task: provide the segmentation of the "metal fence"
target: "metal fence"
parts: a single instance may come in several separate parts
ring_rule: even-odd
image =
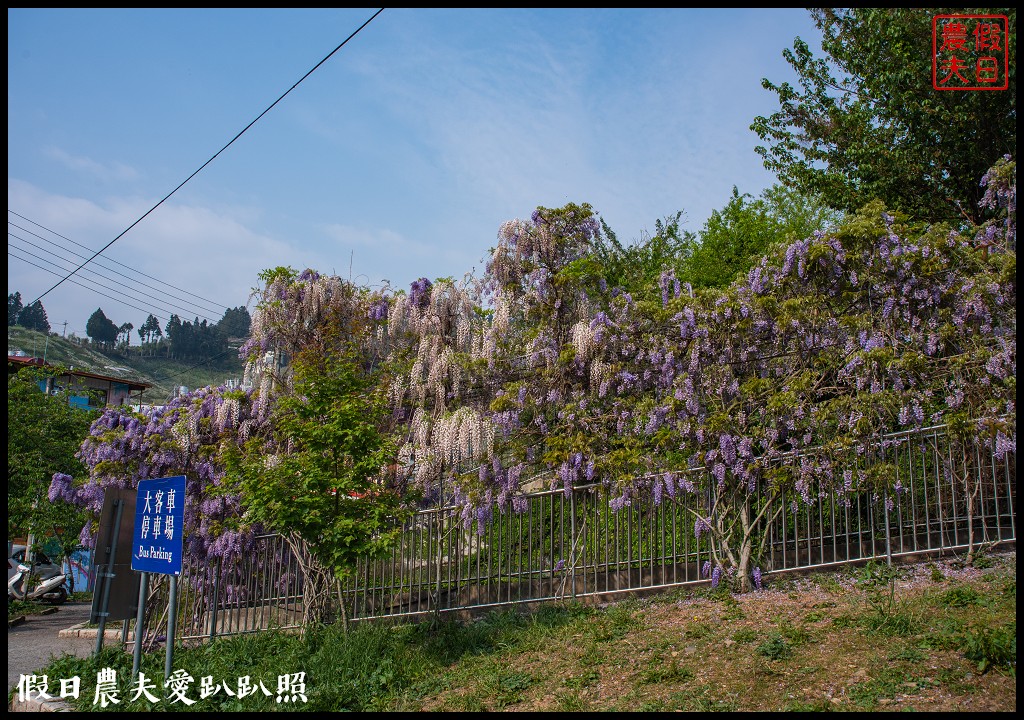
[[[715,498],[680,492],[659,502],[636,502],[615,512],[594,486],[528,495],[525,511],[498,513],[488,522],[466,529],[454,507],[421,511],[408,523],[389,557],[363,562],[342,590],[348,616],[355,620],[475,611],[498,606],[572,599],[602,599],[625,593],[662,589],[706,581],[701,568],[712,556],[712,534],[695,537],[694,518]],[[896,489],[886,493],[823,494],[811,500],[795,492],[750,494],[753,509],[766,511],[753,531],[760,551],[753,561],[765,574],[965,549],[991,543],[1015,541],[1015,451],[998,458],[980,442],[960,443],[942,426],[884,436],[869,460],[860,460],[858,471],[879,475]],[[243,633],[271,627],[298,628],[302,618],[302,576],[292,550],[278,535],[260,538],[256,550],[236,567],[185,567],[181,581],[179,634],[184,639]],[[795,464],[807,460],[807,454],[790,458]],[[151,602],[166,609],[157,592]],[[714,483],[697,484],[714,494]]]
[[[256,537],[239,562],[226,564],[218,560],[211,563],[200,563],[186,557],[178,580],[176,638],[184,643],[255,632],[271,628],[296,629],[302,627],[304,578],[299,559],[285,538],[276,534]],[[170,575],[150,574],[143,646],[147,651],[161,642],[166,633],[170,588]],[[133,640],[127,640],[127,646],[132,646]]]
[[[493,606],[599,596],[670,587],[706,580],[701,568],[712,556],[712,535],[694,536],[694,518],[704,513],[710,499],[681,492],[660,502],[635,502],[614,512],[593,486],[566,494],[559,490],[530,495],[526,512],[501,514],[483,526],[483,534],[465,528],[451,508],[421,512],[387,559],[362,563],[347,593],[350,616],[359,619],[469,610]],[[774,497],[755,533],[764,550],[754,561],[765,574],[882,558],[965,549],[971,544],[1015,540],[1015,469],[1013,453],[1000,460],[977,443],[960,448],[942,426],[920,431],[892,434],[882,439],[869,466],[888,474],[897,490],[890,494],[859,493],[844,499],[828,493],[810,503],[793,490]],[[758,493],[751,499],[756,510],[769,496]],[[715,483],[698,484],[713,493]]]

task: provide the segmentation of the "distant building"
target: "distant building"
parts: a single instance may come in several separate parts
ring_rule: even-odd
[[[73,366],[53,379],[52,383],[41,381],[40,386],[44,392],[68,391],[69,402],[72,406],[84,409],[101,409],[105,407],[128,405],[141,406],[144,392],[153,386],[147,383],[104,375],[88,371],[75,370]],[[9,375],[25,367],[55,367],[39,358],[9,353],[8,358]]]

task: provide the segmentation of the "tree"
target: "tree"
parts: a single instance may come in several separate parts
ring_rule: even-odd
[[[248,310],[243,305],[236,308],[230,308],[226,310],[223,317],[216,325],[217,332],[225,339],[232,338],[244,338],[249,335],[251,320]]]
[[[751,127],[766,144],[756,148],[767,168],[775,172],[783,183],[809,194],[820,194],[829,206],[853,212],[873,199],[880,199],[892,210],[900,210],[922,221],[955,220],[979,224],[985,215],[979,203],[984,193],[977,180],[1001,157],[1016,152],[1015,63],[1010,63],[1008,90],[987,92],[937,92],[932,85],[933,16],[940,11],[917,8],[818,8],[810,11],[823,36],[824,59],[815,57],[799,36],[783,55],[799,75],[799,88],[763,79],[763,87],[778,94],[780,110],[767,118],[757,117]],[[992,13],[1008,16],[1011,37],[1005,38],[1008,47],[1015,48],[1016,10],[1011,8]],[[972,10],[979,15],[994,11]]]
[[[150,313],[144,323],[137,331],[140,338],[141,343],[145,344],[153,341],[162,335],[157,318]]]
[[[74,539],[85,520],[64,502],[48,502],[47,489],[54,473],[80,474],[85,468],[76,455],[83,440],[88,436],[91,422],[99,413],[70,406],[67,395],[61,392],[47,394],[43,390],[60,372],[52,369],[27,368],[9,376],[8,389],[8,537],[26,534],[30,528],[39,536],[67,535]]]
[[[118,345],[127,347],[130,342],[130,335],[131,331],[134,327],[133,323],[128,322],[123,324],[118,328],[117,337]]]
[[[594,255],[601,264],[603,276],[608,286],[621,289],[638,297],[657,294],[657,284],[661,273],[667,270],[676,270],[692,255],[698,239],[692,232],[681,230],[680,225],[683,214],[681,211],[662,220],[655,220],[655,233],[651,235],[644,233],[637,242],[627,245],[622,244],[609,226],[602,220],[602,232],[595,242]]]
[[[87,322],[86,329],[86,333],[95,342],[99,344],[112,344],[116,341],[119,330],[117,325],[106,317],[101,308],[98,308],[90,317]]]
[[[773,245],[801,240],[816,231],[823,230],[838,219],[838,214],[827,209],[822,202],[780,185],[776,185],[763,192],[760,198],[755,199],[749,194],[740,195],[735,185],[729,201],[723,209],[714,211],[699,233],[696,245],[688,257],[682,259],[676,274],[680,281],[690,283],[694,288],[725,287],[738,276],[746,274]]]
[[[40,301],[35,301],[23,309],[18,315],[17,324],[30,329],[46,333],[50,332],[50,325],[45,310]]]
[[[167,323],[165,328],[165,332],[168,343],[168,357],[180,356],[181,352],[180,348],[182,344],[182,323],[180,319],[176,314],[172,314]]]
[[[802,239],[837,222],[840,214],[830,209],[819,199],[776,183],[756,199],[746,193],[741,195],[736,186],[724,209],[715,210],[697,234],[680,228],[682,211],[655,222],[655,235],[644,234],[639,241],[628,245],[621,244],[612,230],[602,221],[602,233],[596,240],[593,251],[608,285],[629,293],[637,301],[656,299],[660,291],[667,302],[667,295],[676,293],[675,285],[689,285],[691,290],[712,287],[723,288],[740,275],[745,274],[772,245]]]
[[[8,323],[9,327],[17,324],[18,315],[22,311],[23,307],[20,291],[13,294],[9,294],[8,299]]]
[[[379,429],[388,414],[383,389],[373,385],[373,379],[362,371],[358,358],[339,353],[326,357],[301,357],[294,362],[295,391],[278,399],[271,420],[273,435],[269,443],[261,438],[248,443],[245,461],[233,466],[247,507],[246,519],[283,534],[300,537],[319,564],[340,579],[351,573],[359,560],[376,556],[391,547],[401,528],[401,497],[375,483],[381,469],[394,458],[395,444]],[[307,618],[316,622],[326,618],[326,606],[333,594],[331,582],[314,567],[307,567]]]

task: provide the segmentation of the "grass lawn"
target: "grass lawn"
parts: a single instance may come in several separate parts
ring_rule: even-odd
[[[335,625],[298,635],[270,631],[176,650],[179,696],[163,687],[164,652],[145,656],[143,670],[158,702],[130,698],[138,693],[130,678],[132,655],[107,647],[99,658],[57,660],[45,671],[55,685],[59,678],[82,677],[77,709],[93,711],[97,673],[106,668],[116,671],[119,702],[105,710],[289,711],[793,711],[798,710],[975,712],[1016,710],[1016,550],[981,556],[971,568],[954,559],[890,568],[883,564],[806,576],[766,577],[765,589],[740,596],[705,588],[684,588],[646,599],[633,598],[602,606],[575,604],[548,606],[531,614],[508,610],[493,612],[474,621],[406,624],[357,623],[347,635]]]

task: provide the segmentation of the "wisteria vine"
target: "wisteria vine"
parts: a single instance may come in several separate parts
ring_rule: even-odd
[[[265,432],[277,394],[290,392],[286,358],[340,332],[359,348],[367,367],[385,368],[392,413],[384,430],[401,438],[394,462],[381,470],[379,482],[401,490],[414,502],[443,503],[480,531],[496,510],[523,510],[525,493],[541,485],[570,492],[582,485],[602,488],[616,511],[639,501],[661,503],[684,495],[693,499],[693,534],[715,537],[715,579],[734,574],[745,588],[762,581],[751,533],[782,490],[793,490],[808,504],[828,494],[841,500],[880,490],[884,478],[857,470],[885,432],[942,423],[982,438],[999,455],[1015,452],[1015,162],[1005,157],[983,179],[993,220],[967,233],[940,226],[921,228],[873,203],[832,229],[776,248],[727,289],[691,292],[666,271],[658,280],[661,303],[636,302],[627,289],[608,287],[593,251],[601,227],[589,205],[537,210],[530,218],[503,224],[482,278],[417,280],[406,290],[360,288],[338,277],[281,268],[265,273],[244,354],[250,391],[205,388],[145,417],[111,408],[95,424],[81,451],[91,475],[84,484],[55,475],[50,494],[99,511],[104,487],[132,487],[141,479],[184,473],[189,477],[189,552],[201,558],[242,553],[246,536],[237,529],[245,499],[226,491],[222,449]]]

